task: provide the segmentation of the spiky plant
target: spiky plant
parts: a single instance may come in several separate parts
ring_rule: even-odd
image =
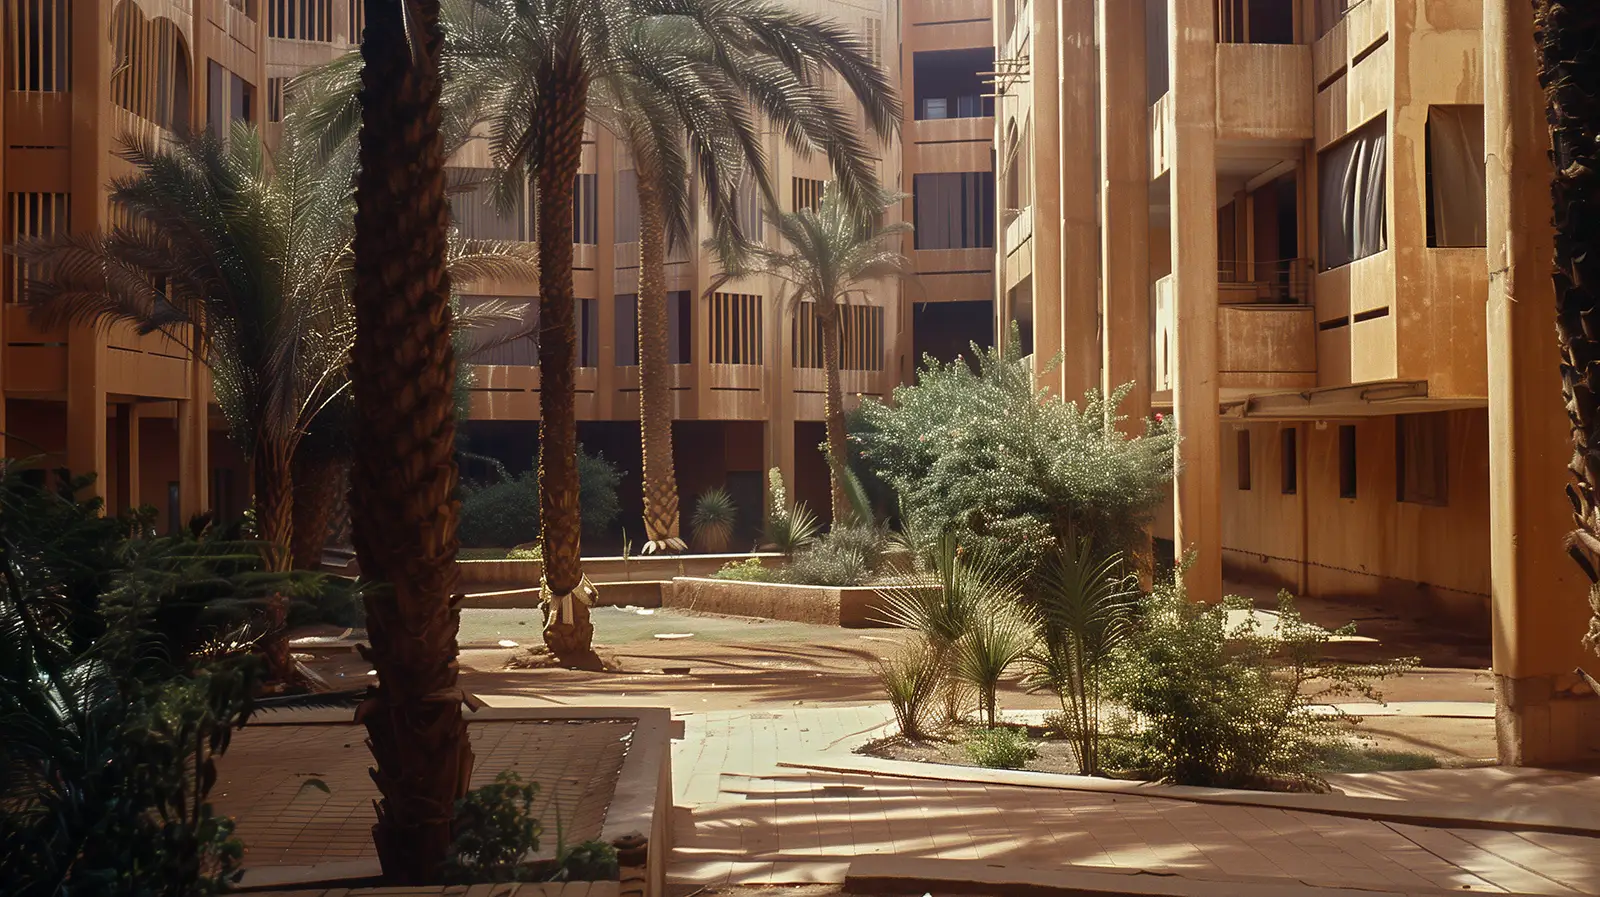
[[[701,494],[697,500],[691,523],[695,541],[702,551],[713,554],[724,553],[729,550],[737,515],[737,508],[731,496],[723,488],[715,487]]]
[[[1600,68],[1595,65],[1595,48],[1600,45],[1600,7],[1577,0],[1535,0],[1535,20],[1541,83],[1545,90],[1552,145],[1557,332],[1562,354],[1561,374],[1574,447],[1570,468],[1574,481],[1567,486],[1576,527],[1569,539],[1569,551],[1591,581],[1590,600],[1595,611],[1586,642],[1600,652],[1600,333],[1592,322],[1600,303]]]
[[[1137,575],[1126,572],[1120,553],[1098,554],[1089,538],[1073,546],[1059,547],[1047,556],[1030,597],[1038,627],[1038,644],[1025,658],[1027,685],[1058,695],[1067,734],[1077,754],[1081,773],[1092,776],[1100,773],[1099,749],[1102,697],[1107,670],[1114,652],[1131,632],[1140,592]]]
[[[826,383],[825,412],[827,440],[826,449],[830,471],[833,522],[845,521],[861,515],[851,497],[860,487],[848,481],[848,446],[840,369],[841,320],[845,306],[867,299],[870,284],[906,275],[908,259],[888,245],[893,238],[911,230],[905,222],[883,223],[883,213],[902,198],[872,184],[866,206],[853,199],[851,192],[829,183],[816,208],[774,214],[773,223],[784,244],[780,247],[756,246],[741,256],[725,256],[726,278],[760,275],[773,276],[784,284],[787,301],[796,309],[809,302],[818,324]]]
[[[991,595],[979,609],[972,626],[955,645],[951,657],[951,671],[957,679],[973,687],[978,694],[980,708],[987,726],[993,729],[998,719],[998,687],[1001,680],[1031,649],[1035,640],[1033,616],[1027,608],[1003,596]]]

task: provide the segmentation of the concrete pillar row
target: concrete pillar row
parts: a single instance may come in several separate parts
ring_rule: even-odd
[[[1221,553],[1221,474],[1217,325],[1216,54],[1214,0],[1168,0],[1168,47],[1171,77],[1172,161],[1169,174],[1171,255],[1176,301],[1176,350],[1173,355],[1173,403],[1179,435],[1174,526],[1175,548],[1179,558],[1191,557],[1185,583],[1191,600],[1217,603],[1223,596]]]
[[[1150,412],[1151,324],[1149,220],[1150,130],[1146,60],[1146,17],[1144,3],[1125,0],[1097,0],[1099,59],[1098,99],[1100,111],[1099,174],[1102,197],[1099,227],[1100,252],[1101,388],[1107,393],[1127,383],[1134,386],[1120,410],[1128,418],[1124,432],[1139,434]]]
[[[1575,667],[1600,665],[1580,644],[1588,619],[1587,581],[1563,550],[1564,539],[1572,524],[1564,494],[1571,447],[1559,376],[1559,351],[1552,334],[1556,300],[1549,267],[1555,250],[1550,207],[1550,142],[1536,67],[1532,5],[1524,0],[1487,0],[1484,13],[1484,54],[1489,286],[1486,320],[1489,397],[1491,603],[1498,751],[1502,764],[1552,765],[1600,758],[1600,701],[1580,683]]]

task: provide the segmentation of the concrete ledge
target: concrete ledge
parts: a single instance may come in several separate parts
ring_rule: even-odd
[[[1343,886],[1319,884],[1307,879],[1230,876],[1209,876],[1187,872],[1180,874],[1128,868],[1074,866],[1040,869],[965,860],[899,858],[889,856],[856,858],[851,864],[844,883],[847,892],[865,894],[967,893],[1011,897],[1193,897],[1371,897],[1375,894],[1401,894],[1428,897],[1459,895],[1460,891],[1439,889],[1387,888],[1375,885]]]
[[[1331,794],[1300,794],[1197,787],[1015,770],[1000,770],[849,755],[816,762],[777,762],[779,767],[840,773],[976,783],[1124,795],[1210,804],[1260,807],[1425,826],[1561,834],[1600,838],[1600,809],[1575,801],[1564,804],[1547,803],[1499,804],[1366,798]]]
[[[540,720],[544,721],[634,719],[635,726],[601,829],[600,839],[611,843],[630,835],[644,835],[643,866],[623,866],[621,894],[636,897],[665,897],[666,864],[673,840],[671,741],[676,729],[669,709],[658,707],[590,707],[500,708],[484,707],[466,714],[468,724]],[[382,872],[376,858],[302,866],[270,866],[248,869],[238,889],[247,891],[306,887],[343,882],[345,887],[370,881]],[[255,716],[248,726],[356,725],[351,710],[334,708],[264,712]],[[463,890],[409,891],[405,893],[467,893]],[[535,885],[523,885],[524,893],[543,894]],[[609,882],[601,884],[617,889],[618,882]]]
[[[882,626],[883,591],[875,587],[834,587],[752,582],[691,577],[677,577],[662,592],[662,606],[711,613],[857,628]]]
[[[783,555],[772,553],[698,554],[616,557],[586,557],[582,559],[584,573],[599,587],[609,583],[641,581],[659,582],[682,576],[707,576],[729,563],[757,557],[766,566],[775,566],[782,561]],[[493,560],[457,560],[458,588],[464,591],[491,591],[497,588],[538,588],[542,574],[542,561],[497,559]]]
[[[622,606],[657,608],[661,606],[663,588],[667,582],[655,580],[596,583],[598,595],[597,606],[607,607]],[[543,595],[537,586],[470,592],[464,595],[459,607],[475,609],[539,609]]]

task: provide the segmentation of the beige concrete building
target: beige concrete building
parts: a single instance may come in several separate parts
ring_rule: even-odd
[[[108,223],[107,184],[122,166],[112,151],[126,129],[160,133],[254,121],[273,139],[285,112],[284,87],[294,75],[352,50],[360,30],[363,0],[3,0],[5,17],[4,179],[7,241],[65,230],[95,231]],[[903,139],[881,148],[879,179],[908,195],[900,211],[920,225],[904,247],[919,275],[908,282],[884,282],[846,316],[843,355],[846,394],[880,396],[910,377],[922,351],[950,357],[992,330],[994,206],[990,105],[982,79],[994,63],[987,0],[903,4],[895,0],[790,0],[856,30],[901,85],[906,103]],[[39,333],[19,305],[26,274],[7,262],[1,339],[7,451],[99,473],[111,510],[152,503],[165,527],[209,507],[232,516],[247,507],[250,487],[238,452],[226,442],[214,407],[207,413],[208,379],[179,346],[122,331]],[[797,497],[826,510],[821,350],[810,314],[786,306],[779,283],[761,278],[708,290],[717,271],[696,243],[670,261],[678,467],[686,508],[707,487],[726,486],[753,528],[761,512],[766,468],[783,467]],[[580,438],[624,468],[624,520],[639,516],[638,395],[635,322],[639,232],[631,161],[612,135],[591,129],[586,144],[573,231],[577,260]],[[467,433],[473,450],[527,470],[536,456],[539,378],[533,341],[526,338],[473,359],[476,383]],[[829,173],[824,158],[797,158],[773,134],[767,149],[787,209],[815,202]],[[502,215],[482,196],[455,197],[456,223],[467,236],[524,240],[533,230],[525,210]],[[460,284],[466,303],[489,297],[533,297],[532,283]],[[476,143],[451,160],[459,168],[489,167],[487,147]],[[751,201],[746,223],[760,229],[761,209]]]
[[[1587,608],[1585,582],[1562,548],[1569,513],[1562,491],[1569,446],[1560,396],[1549,277],[1548,143],[1533,65],[1529,4],[1493,0],[1019,0],[995,16],[1000,94],[996,130],[1004,204],[997,290],[1001,320],[1021,323],[1039,360],[1062,352],[1066,363],[1040,380],[1071,397],[1090,385],[1136,384],[1129,413],[1174,415],[1182,440],[1173,505],[1155,529],[1157,544],[1193,559],[1186,580],[1195,599],[1219,599],[1226,579],[1264,582],[1303,594],[1375,600],[1442,624],[1492,632],[1503,759],[1534,764],[1595,757],[1600,750],[1600,703],[1575,681]]]

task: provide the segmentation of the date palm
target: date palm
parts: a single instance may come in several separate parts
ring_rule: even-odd
[[[766,274],[784,282],[789,300],[797,310],[803,302],[811,305],[817,322],[826,382],[825,412],[828,462],[830,470],[833,520],[837,523],[850,517],[853,505],[847,491],[848,450],[840,369],[841,319],[849,303],[865,299],[872,282],[906,275],[909,261],[899,252],[886,246],[891,238],[911,231],[908,222],[883,223],[882,212],[902,199],[898,196],[879,191],[871,206],[872,216],[863,216],[832,183],[826,187],[816,208],[775,214],[773,224],[787,246],[778,248],[756,247],[743,258],[728,260],[726,277]]]
[[[864,106],[870,128],[889,134],[900,112],[892,90],[857,38],[835,23],[759,0],[471,0],[452,36],[452,76],[482,87],[480,97],[498,166],[515,177],[534,173],[540,262],[540,510],[544,563],[543,592],[548,603],[547,646],[566,665],[597,667],[586,600],[593,592],[582,572],[576,458],[574,307],[570,226],[585,123],[595,108],[626,108],[626,99],[643,84],[665,92],[691,122],[696,112],[711,107],[741,125],[731,132],[737,149],[753,159],[762,153],[753,114],[765,115],[793,148],[806,152],[828,150],[839,189],[855,199],[866,195],[874,182],[862,136],[821,80],[822,70],[834,70]],[[664,191],[687,190],[684,180],[663,176],[653,182]]]
[[[378,681],[359,711],[376,764],[372,774],[381,794],[373,836],[386,879],[399,885],[436,881],[450,845],[454,803],[467,791],[473,759],[462,714],[457,662],[458,600],[455,588],[458,516],[451,294],[447,261],[450,226],[440,125],[440,55],[444,39],[437,0],[366,0],[354,241],[354,306],[357,328],[351,360],[356,449],[350,477],[354,543],[363,574],[371,581],[363,596],[371,645],[363,652],[376,668]]]
[[[1600,65],[1595,58],[1595,46],[1600,43],[1600,8],[1577,0],[1537,0],[1535,7],[1541,83],[1545,87],[1552,142],[1557,332],[1562,354],[1561,373],[1574,446],[1570,469],[1574,478],[1566,490],[1573,506],[1576,528],[1569,540],[1569,550],[1591,580],[1590,600],[1595,609],[1587,644],[1600,651],[1600,336],[1592,322],[1600,301],[1600,141]]]

